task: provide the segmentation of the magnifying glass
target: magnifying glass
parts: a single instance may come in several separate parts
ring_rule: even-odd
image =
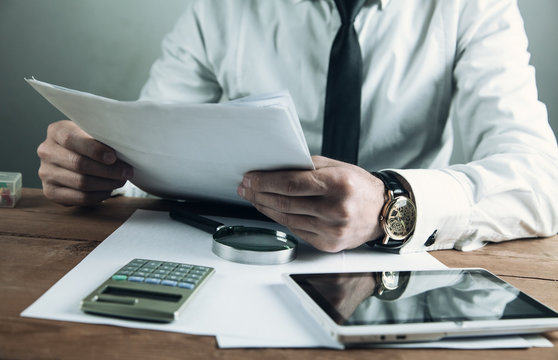
[[[172,219],[188,224],[213,235],[213,240],[212,249],[213,253],[224,259],[231,261],[245,264],[268,265],[272,265],[288,263],[296,258],[298,242],[296,238],[283,232],[265,228],[240,226],[241,225],[227,226],[224,224],[192,213],[186,210],[178,208],[173,208],[169,214]]]

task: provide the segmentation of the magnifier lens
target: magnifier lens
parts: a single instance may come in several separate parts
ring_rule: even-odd
[[[288,250],[294,247],[294,244],[290,244],[286,239],[282,239],[274,235],[262,233],[246,232],[241,233],[234,233],[220,239],[215,239],[215,241],[238,250],[244,250],[264,252],[268,252],[284,250]]]
[[[222,223],[189,212],[183,209],[171,209],[169,214],[172,219],[194,226],[213,235],[212,252],[224,259],[244,264],[265,265],[269,265],[284,264],[294,260],[297,254],[297,239],[292,236],[282,232],[264,228],[254,227],[247,227],[239,225],[235,226],[226,226]]]

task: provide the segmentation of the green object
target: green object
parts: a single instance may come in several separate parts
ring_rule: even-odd
[[[186,304],[214,272],[213,268],[189,264],[141,259],[134,259],[119,270],[90,294],[82,300],[80,307],[84,312],[115,317],[157,322],[170,322],[176,319]]]

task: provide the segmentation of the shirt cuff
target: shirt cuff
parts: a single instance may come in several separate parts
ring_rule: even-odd
[[[405,245],[400,249],[400,253],[407,253],[446,249],[453,249],[456,243],[466,232],[471,220],[471,210],[470,201],[466,191],[458,180],[451,174],[442,170],[424,169],[401,170],[389,169],[405,179],[411,188],[415,201],[417,212],[417,220],[414,232]]]
[[[139,197],[142,198],[159,198],[154,196],[153,196],[142,190],[129,181],[127,181],[123,186],[112,191],[111,195],[112,197],[117,196]]]

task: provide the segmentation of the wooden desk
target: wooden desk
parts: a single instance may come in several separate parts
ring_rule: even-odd
[[[168,206],[167,202],[147,199],[117,198],[106,201],[103,205],[90,208],[69,208],[56,205],[43,198],[41,190],[24,188],[23,198],[15,209],[0,209],[0,359],[129,359],[172,359],[176,358],[199,359],[217,358],[224,359],[331,359],[335,358],[358,359],[374,357],[380,359],[507,359],[558,359],[558,331],[546,335],[554,342],[555,348],[537,348],[525,350],[391,350],[385,349],[340,351],[319,349],[244,349],[224,350],[217,348],[215,338],[117,327],[25,318],[21,318],[19,314],[115,230],[138,208],[165,210]],[[440,251],[432,254],[449,267],[485,267],[529,294],[556,309],[558,305],[558,237],[539,240],[522,240],[493,245],[471,253],[452,251]]]

